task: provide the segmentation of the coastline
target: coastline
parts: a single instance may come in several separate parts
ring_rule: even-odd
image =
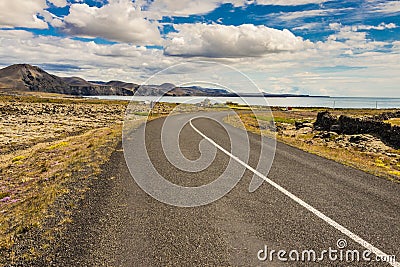
[[[0,191],[2,195],[1,210],[3,221],[1,231],[4,238],[0,242],[0,254],[6,266],[18,263],[28,265],[38,259],[45,260],[44,256],[52,249],[56,249],[56,241],[62,238],[64,232],[73,221],[77,207],[86,194],[90,194],[91,188],[102,182],[99,177],[102,167],[116,150],[121,139],[121,125],[126,108],[130,102],[81,98],[70,98],[69,96],[43,95],[39,96],[0,96],[0,109],[3,115],[0,123],[1,131],[9,134],[1,143],[1,160]],[[369,135],[341,135],[314,129],[313,124],[319,112],[328,110],[335,115],[345,114],[351,116],[371,116],[394,110],[357,109],[295,108],[291,110],[276,107],[272,109],[277,130],[276,137],[278,141],[387,179],[396,183],[400,183],[400,151],[389,147],[375,136]],[[260,134],[272,134],[258,127],[254,127],[255,115],[261,122],[261,127],[271,119],[264,116],[261,107],[256,115],[249,113],[249,110],[232,107],[238,114],[246,126],[246,130]],[[178,105],[169,103],[158,103],[154,109],[153,118],[167,115]],[[141,103],[131,103],[136,108],[135,117],[140,125],[146,120],[148,105]],[[183,105],[179,112],[189,112],[203,110],[225,110],[229,107],[198,107],[194,105]],[[226,121],[234,125],[236,121]],[[396,119],[390,123],[399,123]]]

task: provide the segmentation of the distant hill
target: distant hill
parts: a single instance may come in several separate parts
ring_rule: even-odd
[[[65,82],[71,86],[91,86],[94,84],[92,83],[87,81],[79,77],[62,77],[61,79]]]
[[[37,67],[26,64],[17,64],[4,68],[0,70],[0,88],[10,89],[14,89],[20,91],[39,91],[57,93],[68,93],[69,86],[64,80],[59,77],[52,75]]]
[[[103,84],[105,85],[113,87],[126,88],[124,89],[135,91],[138,89],[139,85],[137,84],[125,82],[119,81],[110,81]]]
[[[177,87],[170,83],[165,83],[161,85],[147,85],[143,86],[133,83],[118,81],[103,82],[103,81],[90,82],[78,77],[60,77],[50,74],[38,67],[27,64],[15,64],[0,70],[0,90],[17,91],[33,91],[87,96],[90,95],[122,95],[126,96],[137,95],[146,96],[150,95],[155,96],[167,95],[174,96],[219,96],[229,94],[225,90],[196,87]]]

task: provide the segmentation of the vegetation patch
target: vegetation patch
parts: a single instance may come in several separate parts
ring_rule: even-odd
[[[263,121],[274,121],[276,123],[282,123],[295,124],[296,120],[292,118],[282,117],[274,117],[263,115],[252,115],[253,118]]]
[[[18,262],[22,260],[28,261],[46,252],[33,244],[24,244],[24,240],[33,238],[42,242],[41,246],[45,248],[47,243],[51,241],[54,233],[61,230],[62,226],[71,222],[71,210],[67,207],[73,207],[88,188],[89,178],[93,178],[100,172],[101,166],[109,157],[120,140],[121,132],[121,125],[92,130],[80,136],[72,137],[44,148],[32,152],[28,155],[19,156],[18,161],[25,159],[22,164],[10,164],[3,167],[0,171],[0,189],[7,192],[0,192],[0,264],[7,264]],[[54,201],[68,194],[69,203],[62,209],[55,211],[51,208]],[[53,220],[52,228],[45,221]]]
[[[139,116],[149,116],[149,112],[135,112],[132,114]]]
[[[400,126],[400,118],[392,118],[390,119],[385,121],[383,121],[392,125],[395,125]]]
[[[0,125],[0,150],[0,266],[48,266],[52,256],[48,251],[54,251],[64,231],[72,221],[72,216],[85,194],[97,180],[101,171],[101,165],[107,161],[121,140],[122,132],[122,124],[128,102],[107,101],[76,98],[71,99],[51,97],[47,93],[46,98],[30,96],[0,96],[0,112],[3,116]],[[130,103],[131,119],[124,122],[128,129],[139,127],[143,122],[167,115],[173,111],[177,113],[206,110],[200,106],[157,103],[148,118],[149,105]],[[35,260],[45,260],[45,263],[34,264]]]
[[[12,161],[13,163],[21,161],[25,159],[27,157],[25,156],[17,156],[13,158]]]
[[[238,113],[238,117],[232,116],[225,117],[225,122],[229,123],[236,127],[242,128],[242,122],[246,130],[254,133],[276,137],[278,140],[287,144],[301,149],[307,152],[315,154],[370,173],[374,175],[383,177],[396,182],[400,182],[400,151],[387,146],[377,138],[368,135],[362,136],[348,136],[336,134],[331,132],[317,131],[309,127],[301,128],[297,129],[295,125],[305,122],[312,122],[316,120],[317,114],[322,110],[318,109],[303,108],[305,109],[296,108],[296,110],[288,111],[282,111],[276,109],[272,111],[276,127],[276,131],[269,130],[263,123],[272,121],[271,115],[267,113]],[[336,115],[344,114],[350,116],[362,117],[363,116],[378,115],[385,111],[379,110],[363,110],[350,109],[348,110],[331,110],[330,112]],[[384,110],[387,112],[392,110]]]
[[[47,148],[48,150],[52,150],[64,147],[69,145],[69,143],[65,141],[61,142],[55,144],[48,147]]]

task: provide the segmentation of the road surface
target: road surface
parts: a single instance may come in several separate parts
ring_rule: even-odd
[[[341,239],[346,240],[347,245],[343,250],[359,250],[361,255],[366,248],[316,214],[297,202],[266,181],[255,192],[249,193],[249,185],[255,173],[247,169],[239,182],[227,195],[208,205],[192,208],[171,206],[157,201],[142,190],[131,176],[125,161],[123,152],[121,148],[113,154],[109,163],[104,166],[102,177],[82,204],[81,212],[76,216],[73,230],[54,263],[58,266],[391,266],[387,263],[359,261],[349,262],[329,260],[327,254],[322,262],[313,263],[293,261],[285,262],[278,259],[277,251],[284,250],[288,252],[295,250],[301,254],[304,250],[315,250],[318,258],[321,252],[330,248],[338,249],[337,242]],[[275,157],[268,178],[308,205],[379,250],[400,260],[400,189],[399,185],[323,158],[307,153],[281,143],[277,143]],[[171,164],[162,152],[161,135],[164,119],[157,119],[146,124],[146,149],[154,166],[163,177],[176,184],[193,187],[207,184],[219,177],[233,158],[217,148],[216,155],[209,168],[196,173],[182,171]],[[193,128],[188,122],[199,114],[185,114],[176,117],[187,122],[180,134],[179,145],[182,152],[188,159],[195,160],[200,157],[199,144],[204,139],[194,128],[228,151],[234,151],[234,147],[247,146],[247,141],[231,143],[226,130],[213,120],[197,118],[193,120]],[[249,167],[257,168],[261,139],[256,135],[248,133],[250,152]],[[229,134],[239,138],[248,134],[239,129],[228,126]],[[269,257],[270,250],[276,251],[272,259],[261,260],[267,245]],[[145,170],[146,160],[137,160],[136,171]],[[213,113],[208,115],[219,121],[227,114]],[[144,137],[132,135],[137,141]],[[376,260],[373,253],[369,258]]]

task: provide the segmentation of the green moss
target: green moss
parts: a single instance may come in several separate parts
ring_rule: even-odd
[[[13,163],[21,161],[25,159],[27,157],[25,156],[16,156],[18,157],[14,157],[12,160]]]
[[[273,119],[275,122],[276,123],[286,123],[293,124],[297,121],[295,119],[289,118],[278,117],[274,117]],[[262,121],[272,121],[272,117],[268,116],[258,115],[256,116],[252,116],[252,117]]]
[[[52,145],[46,148],[49,150],[52,150],[63,147],[70,145],[68,144],[70,143],[64,141],[53,145]]]
[[[132,114],[136,115],[141,116],[147,116],[150,114],[147,112],[135,112]]]
[[[6,197],[10,196],[9,192],[0,192],[0,199],[2,199]]]

